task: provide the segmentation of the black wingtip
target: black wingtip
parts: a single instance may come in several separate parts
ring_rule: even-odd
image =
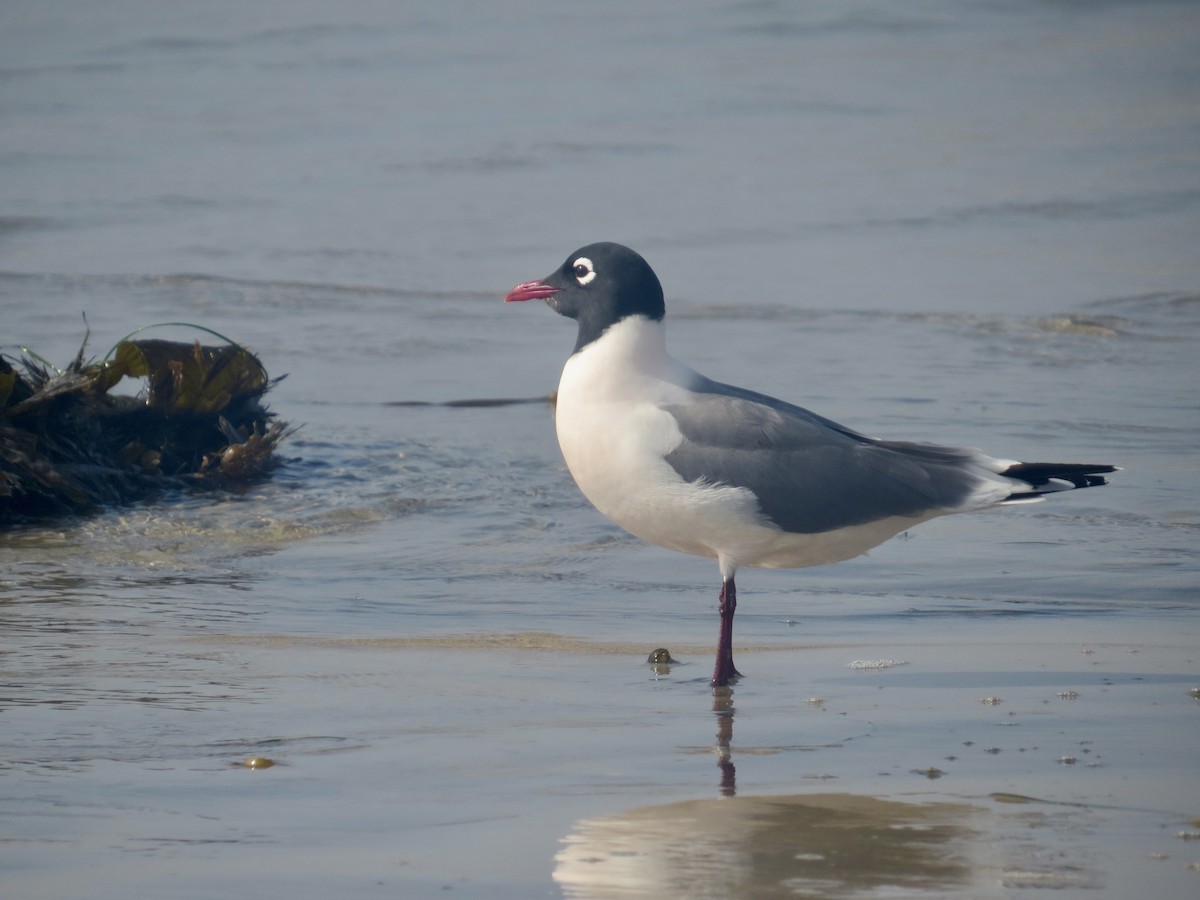
[[[1003,475],[1023,481],[1035,488],[1048,487],[1054,481],[1071,483],[1075,488],[1082,488],[1107,485],[1109,481],[1104,475],[1120,471],[1120,467],[1106,464],[1025,463],[1017,463],[1004,470]]]

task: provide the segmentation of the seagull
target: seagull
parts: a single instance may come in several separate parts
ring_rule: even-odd
[[[712,686],[720,687],[741,676],[733,663],[732,628],[737,603],[735,573],[740,567],[797,568],[828,564],[855,557],[918,524],[940,516],[1041,500],[1048,493],[1107,484],[1104,474],[1119,471],[1112,465],[1026,462],[988,457],[978,450],[870,437],[800,407],[753,391],[713,381],[673,358],[666,347],[664,294],[658,277],[640,254],[618,243],[600,242],[577,249],[548,278],[520,283],[505,296],[506,302],[542,299],[556,312],[577,321],[577,339],[558,385],[555,422],[561,453],[579,489],[600,512],[632,534],[652,544],[717,560],[722,581],[719,599],[720,626]]]

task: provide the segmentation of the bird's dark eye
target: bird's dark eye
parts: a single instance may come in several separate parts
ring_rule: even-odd
[[[596,275],[593,265],[590,259],[581,256],[572,263],[572,273],[580,285],[586,285],[592,281]]]

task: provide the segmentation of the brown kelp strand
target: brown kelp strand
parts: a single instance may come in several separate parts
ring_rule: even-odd
[[[274,383],[255,354],[232,342],[219,346],[151,339],[120,341],[103,361],[85,361],[83,346],[68,367],[58,371],[31,352],[16,360],[0,355],[0,526],[51,516],[85,513],[105,506],[135,502],[186,488],[232,488],[265,476],[276,463],[275,450],[292,429],[274,417],[261,400]],[[136,397],[112,392],[125,377],[144,380]]]

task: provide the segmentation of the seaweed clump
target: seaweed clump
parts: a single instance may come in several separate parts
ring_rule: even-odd
[[[105,506],[127,504],[182,489],[234,488],[265,476],[276,464],[275,449],[291,430],[263,406],[262,397],[274,383],[255,354],[235,344],[215,346],[152,339],[120,341],[103,361],[85,361],[83,346],[67,369],[58,371],[30,353],[16,361],[0,355],[0,527],[27,520],[92,512]],[[145,379],[143,389],[135,397],[111,392],[124,377]]]

